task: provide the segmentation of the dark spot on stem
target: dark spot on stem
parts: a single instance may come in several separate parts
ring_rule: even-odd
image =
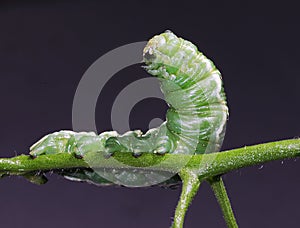
[[[109,158],[113,157],[113,153],[107,153],[102,156],[106,159],[110,159]]]
[[[38,157],[35,155],[29,154],[29,158],[32,159],[34,159]]]
[[[163,156],[167,153],[156,152],[155,154],[159,156]]]
[[[141,153],[134,153],[131,155],[135,158],[137,158],[141,156],[143,154]]]
[[[78,154],[74,154],[75,158],[80,159],[84,158],[83,157],[83,155]]]

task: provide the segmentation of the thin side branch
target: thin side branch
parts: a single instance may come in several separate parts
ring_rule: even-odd
[[[223,181],[220,176],[216,176],[218,177],[211,178],[210,177],[209,182],[214,193],[220,206],[226,223],[228,228],[238,228],[238,225],[235,218],[231,205],[225,186]]]
[[[187,169],[183,169],[179,174],[182,180],[182,188],[181,195],[176,208],[174,219],[173,223],[171,228],[183,228],[185,216],[188,209],[194,197],[198,191],[200,185],[200,181],[196,175],[194,173]]]

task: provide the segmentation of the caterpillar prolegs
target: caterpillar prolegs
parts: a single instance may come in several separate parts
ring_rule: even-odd
[[[219,150],[223,140],[224,136],[228,111],[220,73],[211,61],[198,51],[197,47],[190,42],[178,37],[169,30],[159,35],[154,36],[147,44],[143,52],[144,67],[148,73],[158,78],[160,82],[162,91],[169,108],[166,115],[166,120],[160,127],[148,130],[144,135],[140,130],[130,131],[122,135],[114,131],[104,132],[98,135],[92,132],[82,132],[62,131],[47,135],[33,145],[30,149],[31,156],[39,156],[44,154],[63,153],[73,153],[79,157],[84,157],[85,153],[93,151],[103,151],[112,156],[116,152],[130,152],[136,157],[145,152],[154,153],[162,155],[166,153],[183,154],[198,154],[214,152]],[[92,181],[96,178],[90,177],[93,171],[85,171],[81,170],[76,174],[67,171],[64,175],[73,177],[81,180],[86,179]],[[103,183],[103,179],[94,182],[98,183]]]

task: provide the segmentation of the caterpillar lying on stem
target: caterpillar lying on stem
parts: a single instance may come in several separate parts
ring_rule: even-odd
[[[0,159],[0,175],[21,175],[33,182],[40,184],[46,182],[42,174],[51,170],[71,180],[84,181],[99,185],[124,185],[132,187],[141,187],[155,184],[170,187],[182,180],[182,193],[176,209],[172,228],[183,228],[185,214],[201,183],[206,180],[211,185],[224,215],[228,228],[236,228],[237,224],[222,180],[220,176],[228,171],[242,167],[278,159],[300,156],[300,139],[288,140],[265,144],[218,153],[223,141],[228,113],[225,96],[220,73],[212,62],[208,59],[190,42],[178,37],[169,30],[150,39],[143,51],[143,57],[146,71],[157,78],[161,85],[161,89],[169,106],[166,117],[166,121],[158,127],[151,129],[144,133],[139,130],[130,131],[122,135],[114,131],[104,132],[99,135],[93,132],[84,132],[62,131],[50,134],[42,138],[30,148],[31,158],[20,156],[9,159]]]
[[[93,132],[83,132],[61,131],[45,136],[30,148],[30,154],[34,157],[45,154],[66,153],[74,153],[78,158],[83,158],[87,152],[105,151],[109,157],[116,152],[130,152],[137,158],[143,151],[162,155],[167,153],[178,154],[201,154],[215,152],[219,150],[223,141],[228,113],[220,72],[216,68],[214,64],[208,59],[190,42],[178,37],[169,30],[150,39],[143,52],[144,61],[147,72],[158,78],[167,103],[169,107],[166,117],[166,121],[157,128],[150,129],[144,135],[140,130],[130,131],[122,135],[114,131],[106,132],[97,135]],[[142,181],[131,182],[131,186],[135,185],[139,186],[153,183],[150,179],[162,173],[150,175],[146,173],[123,171],[114,175],[110,173],[108,178],[118,183],[130,182],[129,179]],[[94,182],[91,173],[85,173],[64,172],[65,177],[81,180],[87,180],[99,184],[99,178]],[[173,175],[181,171],[176,169]],[[117,176],[117,181],[112,176]]]
[[[167,175],[161,171],[130,169],[122,160],[119,167],[108,171],[98,170],[93,165],[93,160],[88,161],[85,155],[91,152],[104,152],[107,158],[111,157],[117,152],[132,153],[135,158],[139,157],[144,152],[160,155],[168,154],[189,155],[210,153],[219,151],[223,141],[228,113],[225,96],[220,73],[212,62],[208,59],[190,42],[178,37],[169,30],[150,39],[143,51],[143,57],[146,71],[157,78],[161,84],[161,88],[169,108],[166,115],[166,121],[156,128],[150,129],[144,134],[139,130],[130,131],[120,136],[116,131],[104,132],[97,136],[94,132],[82,132],[62,131],[50,134],[41,139],[30,148],[30,155],[34,158],[45,155],[64,153],[74,154],[76,158],[86,160],[90,168],[56,170],[56,172],[71,180],[84,181],[100,185],[113,184],[124,184],[130,186],[145,186],[161,182],[168,187],[169,180],[178,182],[177,173],[183,181],[182,194],[175,215],[173,227],[178,228],[183,226],[184,216],[188,207],[200,184],[195,171],[183,168],[188,162],[190,155],[178,161],[177,169]],[[34,182],[40,183],[44,181],[37,178],[40,174],[27,174],[23,176]],[[159,165],[164,161],[154,159],[152,166]]]

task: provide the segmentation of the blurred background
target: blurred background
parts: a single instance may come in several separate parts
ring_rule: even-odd
[[[0,93],[1,115],[0,121],[1,157],[9,157],[28,152],[30,145],[46,134],[63,129],[72,129],[72,101],[77,86],[83,74],[94,61],[107,52],[124,44],[145,40],[167,29],[191,41],[214,62],[222,73],[230,111],[230,115],[223,150],[248,145],[300,136],[299,115],[300,58],[299,31],[300,17],[297,4],[292,2],[258,1],[249,3],[237,1],[216,2],[204,1],[168,1],[142,1],[120,2],[112,0],[105,2],[88,0],[54,1],[0,1]],[[48,183],[43,186],[36,186],[19,177],[6,178],[0,181],[1,204],[0,209],[0,226],[5,228],[96,227],[114,228],[120,227],[169,228],[180,190],[168,190],[156,187],[141,189],[130,189],[119,187],[100,188],[87,184],[71,182],[50,174]],[[245,168],[225,175],[225,180],[240,227],[244,228],[261,227],[298,227],[300,179],[300,161],[292,159],[284,162],[278,161],[259,166]],[[118,72],[109,82],[99,96],[96,113],[97,128],[99,132],[111,130],[110,115],[113,102],[118,93],[131,82],[147,75],[138,64]],[[202,227],[226,227],[219,208],[208,184],[203,184],[188,213],[185,227],[191,228]],[[146,130],[150,120],[156,117],[165,118],[166,104],[158,99],[147,99],[137,103],[130,113],[130,127]]]

